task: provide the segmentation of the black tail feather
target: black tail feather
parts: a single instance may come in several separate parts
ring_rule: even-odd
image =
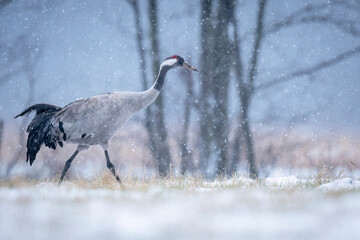
[[[54,105],[46,104],[36,104],[27,108],[22,112],[13,118],[16,118],[30,113],[32,111],[36,111],[36,115],[37,115],[44,112],[53,111],[57,112],[58,111],[62,109],[63,108]]]
[[[30,167],[36,158],[36,156],[41,147],[44,142],[46,146],[50,148],[56,149],[56,144],[58,140],[58,137],[54,129],[51,124],[51,119],[56,113],[63,108],[57,106],[46,104],[37,104],[27,108],[21,113],[15,117],[23,116],[30,113],[32,111],[36,111],[36,115],[29,125],[27,129],[29,133],[27,141],[27,155],[26,162],[30,161]]]

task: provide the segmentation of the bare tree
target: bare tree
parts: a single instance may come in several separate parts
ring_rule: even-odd
[[[141,25],[141,18],[138,0],[128,0],[128,2],[132,8],[134,12],[134,19],[136,31],[136,38],[137,48],[140,59],[140,69],[142,81],[142,86],[144,91],[145,90],[149,88],[150,84],[147,77],[146,72],[146,66],[147,60],[145,54],[145,48],[143,36],[144,36],[143,31]],[[148,135],[152,143],[154,140],[153,138],[154,134],[154,130],[152,122],[152,116],[153,116],[151,107],[149,107],[145,109],[145,127],[147,131]],[[156,156],[154,153],[154,148],[151,148],[154,157]]]
[[[357,46],[334,57],[311,65],[312,66],[302,69],[297,69],[289,73],[262,83],[256,83],[258,69],[259,69],[258,59],[262,51],[262,46],[265,38],[270,35],[283,29],[299,24],[317,23],[333,25],[340,28],[345,29],[353,36],[357,36],[359,27],[358,24],[351,19],[339,19],[329,11],[329,4],[314,4],[308,5],[268,26],[265,26],[264,17],[265,17],[267,0],[259,0],[257,12],[257,19],[254,34],[254,38],[252,51],[249,62],[246,66],[249,66],[247,77],[244,77],[244,65],[241,58],[240,40],[237,21],[234,17],[233,22],[235,27],[234,34],[235,37],[233,49],[235,49],[234,53],[235,65],[235,74],[237,81],[240,109],[240,117],[238,125],[238,129],[242,128],[242,133],[245,140],[246,154],[249,165],[249,172],[250,176],[255,177],[258,175],[255,163],[255,157],[254,142],[250,125],[249,112],[255,92],[277,86],[282,83],[287,82],[300,77],[317,73],[319,71],[332,66],[351,57],[360,51],[360,46]],[[231,164],[232,172],[236,171],[237,162],[240,154],[235,153]],[[341,1],[331,1],[335,7],[349,7],[348,4]],[[236,133],[235,141],[241,140],[241,132]],[[243,37],[249,37],[248,33]]]
[[[249,108],[254,90],[254,81],[257,73],[258,65],[258,59],[261,48],[261,45],[263,38],[265,8],[266,6],[267,0],[259,0],[258,12],[257,15],[255,37],[254,44],[252,52],[250,59],[249,68],[250,66],[249,72],[245,82],[239,83],[237,84],[243,88],[240,91],[240,100],[241,118],[240,118],[242,130],[244,135],[246,147],[246,153],[247,159],[249,166],[249,172],[250,176],[254,178],[258,176],[258,172],[257,168],[255,164],[255,153],[249,118]],[[242,80],[245,80],[243,77]]]
[[[213,128],[215,144],[215,152],[217,164],[216,165],[216,175],[222,176],[226,173],[226,169],[228,144],[228,128],[229,124],[228,115],[228,99],[231,67],[230,60],[226,53],[231,53],[231,47],[230,40],[228,35],[231,12],[233,8],[233,0],[227,0],[225,1],[218,1],[217,7],[216,22],[214,26],[214,35],[213,58],[214,58],[213,65],[214,72],[213,87],[214,104],[213,109],[214,110],[213,117]]]
[[[0,84],[10,80],[11,79],[21,73],[24,74],[27,81],[28,88],[27,95],[24,105],[27,106],[33,103],[35,95],[35,88],[37,68],[38,64],[43,52],[44,44],[34,40],[32,35],[36,26],[34,25],[15,38],[13,41],[0,41],[0,49],[3,55],[7,57],[0,62],[1,69],[0,74]],[[20,125],[20,128],[18,134],[18,138],[19,144],[7,166],[5,172],[5,177],[8,177],[14,167],[21,158],[23,154],[25,143],[25,136],[23,133],[27,120],[23,119]],[[8,12],[18,11],[25,11],[27,10],[35,12],[41,10],[45,7],[49,7],[56,3],[55,1],[50,3],[29,3],[24,5],[16,6],[16,9],[11,8]],[[5,6],[12,7],[13,1],[0,1],[0,12],[3,11]]]
[[[143,31],[141,25],[141,17],[138,2],[138,0],[128,0],[127,2],[129,3],[132,8],[134,12],[134,20],[136,32],[136,38],[137,48],[140,60],[140,69],[142,81],[142,84],[143,90],[147,90],[149,86],[148,81],[146,74],[146,66],[145,49],[143,37]]]
[[[165,176],[169,175],[171,160],[167,137],[168,139],[164,121],[164,115],[163,96],[161,93],[155,102],[145,110],[145,125],[150,141],[150,149],[155,159],[160,176]],[[136,38],[137,48],[140,59],[140,68],[143,90],[148,89],[151,83],[149,83],[146,74],[146,62],[144,36],[141,26],[141,18],[138,0],[127,0],[134,12],[134,19],[136,31]],[[150,28],[151,53],[152,67],[152,76],[157,77],[160,62],[159,59],[158,28],[157,11],[157,4],[156,0],[149,0],[148,12],[149,16]]]
[[[152,119],[152,127],[150,139],[153,153],[158,167],[159,175],[163,177],[168,175],[170,171],[171,158],[168,143],[168,138],[164,120],[164,106],[163,101],[164,95],[160,93],[154,104],[151,105]],[[159,55],[159,46],[158,42],[159,36],[158,32],[157,1],[155,0],[149,0],[149,4],[148,8],[149,12],[150,30],[151,49],[152,69],[154,78],[158,73],[159,68],[160,64]]]
[[[182,122],[183,127],[181,135],[178,140],[179,145],[181,153],[181,157],[180,170],[181,174],[186,174],[184,173],[193,169],[193,163],[192,156],[189,143],[190,117],[194,106],[193,85],[192,75],[188,72],[182,72],[180,73],[186,76],[184,82],[187,92],[184,104],[184,118]],[[146,74],[146,61],[145,52],[144,37],[143,31],[141,27],[141,18],[138,0],[128,0],[128,2],[132,8],[134,12],[134,18],[136,33],[136,38],[137,48],[140,59],[140,69],[142,80],[142,85],[144,90],[150,86]],[[148,133],[149,138],[151,138],[152,146],[151,148],[155,158],[157,157],[155,152],[154,141],[156,140],[154,135],[155,127],[153,123],[152,116],[154,116],[152,112],[152,107],[147,107],[145,115],[145,126]]]
[[[187,71],[180,72],[185,76],[184,81],[186,89],[186,95],[185,100],[183,105],[184,111],[184,117],[182,123],[182,131],[179,142],[178,140],[181,153],[180,171],[183,176],[185,173],[194,169],[192,156],[192,153],[189,142],[190,123],[190,119],[194,105],[194,100],[193,81],[191,72]]]
[[[145,110],[145,126],[149,137],[150,145],[150,149],[155,159],[159,174],[159,175],[163,177],[168,175],[170,171],[171,158],[167,138],[167,132],[164,121],[164,111],[163,96],[161,93],[154,103]],[[141,18],[138,0],[127,0],[134,12],[134,19],[136,31],[136,38],[137,48],[140,59],[140,68],[143,90],[148,89],[151,84],[148,81],[146,74],[146,62],[144,36],[141,26]],[[149,37],[151,45],[152,76],[156,77],[160,65],[159,56],[158,31],[157,3],[156,0],[149,0],[148,12],[150,25],[150,33]]]
[[[232,12],[230,12],[230,18],[233,25],[233,33],[234,39],[232,42],[232,52],[234,56],[234,60],[235,66],[234,64],[235,75],[237,94],[240,101],[243,93],[246,91],[244,76],[245,78],[244,70],[243,61],[241,57],[241,41],[239,35],[239,25],[236,18],[234,13],[237,6],[236,4],[236,0],[234,0],[233,5]],[[237,120],[235,128],[235,136],[233,142],[232,149],[232,153],[229,166],[228,173],[230,175],[236,173],[238,169],[238,164],[240,157],[240,149],[244,140],[244,135],[242,130],[243,128],[243,120]],[[242,119],[242,111],[239,111],[238,119]]]
[[[213,136],[211,124],[212,120],[213,110],[211,106],[212,98],[211,93],[213,78],[213,59],[211,51],[213,45],[212,40],[213,33],[212,18],[212,14],[213,0],[201,0],[201,14],[200,18],[201,24],[201,44],[202,52],[201,50],[200,75],[200,85],[199,108],[200,142],[200,156],[199,167],[200,171],[206,173],[211,153],[211,146],[213,141],[212,136]]]
[[[201,34],[202,56],[200,95],[199,101],[200,119],[200,168],[203,172],[207,170],[206,175],[211,176],[213,171],[208,167],[215,165],[215,174],[219,176],[224,176],[227,170],[226,165],[228,161],[228,136],[229,130],[228,107],[228,100],[231,66],[231,61],[228,56],[232,51],[233,46],[230,42],[229,32],[233,13],[233,8],[235,4],[234,0],[217,1],[203,0],[201,7]]]
[[[26,59],[25,57],[22,71],[23,70],[28,80],[29,89],[26,101],[24,105],[28,106],[32,104],[34,100],[35,94],[36,73],[36,69],[39,61],[41,57],[42,53],[38,48],[33,48],[38,50],[34,52],[25,52]],[[28,119],[24,118],[21,123],[18,133],[19,144],[12,158],[7,166],[5,173],[5,177],[9,176],[12,170],[21,158],[24,153],[25,147],[24,149],[26,135],[23,134],[27,124],[27,120]],[[27,45],[27,43],[26,42],[23,44]]]

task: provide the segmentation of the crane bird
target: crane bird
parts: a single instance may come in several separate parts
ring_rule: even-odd
[[[159,72],[155,81],[151,88],[142,92],[117,92],[102,94],[79,100],[70,103],[64,107],[60,107],[48,104],[36,104],[27,108],[14,118],[24,116],[35,110],[36,114],[27,128],[28,135],[27,146],[26,162],[30,161],[30,167],[35,160],[38,152],[43,144],[47,147],[55,149],[57,145],[63,148],[63,142],[77,144],[77,149],[66,162],[59,181],[61,183],[72,162],[79,152],[86,150],[93,145],[100,145],[104,150],[107,166],[118,182],[122,183],[109,157],[108,150],[108,142],[128,119],[133,115],[151,104],[158,96],[163,86],[166,74],[170,69],[181,66],[196,71],[198,70],[186,63],[182,57],[175,55],[165,59],[161,64]]]

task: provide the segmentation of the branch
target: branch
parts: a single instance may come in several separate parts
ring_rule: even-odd
[[[250,60],[250,68],[248,76],[248,85],[251,93],[253,90],[254,84],[254,80],[256,76],[257,70],[258,60],[258,56],[260,52],[261,45],[263,38],[264,20],[265,8],[267,1],[268,0],[259,0],[259,7],[257,19],[256,32],[253,50]]]
[[[238,22],[235,16],[233,11],[232,13],[231,20],[233,24],[233,31],[234,39],[232,43],[232,47],[234,55],[233,54],[235,64],[234,64],[237,87],[237,92],[239,96],[239,99],[241,99],[241,94],[246,92],[245,91],[244,70],[243,62],[241,56],[241,42],[239,36],[238,26]],[[234,4],[236,1],[234,0]]]
[[[11,14],[15,12],[22,11],[33,11],[34,13],[42,11],[42,12],[46,12],[53,8],[55,6],[64,2],[65,1],[59,0],[55,0],[49,1],[43,0],[39,1],[26,1],[6,0],[0,0],[0,13],[4,8],[9,5],[9,8],[5,11],[2,13],[7,14]],[[15,4],[10,4],[13,3]]]
[[[146,90],[148,89],[148,81],[146,75],[146,67],[145,48],[143,38],[143,31],[141,27],[140,11],[137,0],[127,0],[128,4],[130,5],[133,10],[134,14],[134,20],[136,32],[136,44],[140,60],[140,73],[141,73],[143,89]]]
[[[271,27],[265,30],[264,34],[266,35],[270,35],[276,33],[281,30],[286,29],[284,28],[289,27],[302,24],[312,23],[327,24],[333,25],[346,33],[353,35],[355,37],[359,37],[360,35],[360,31],[356,26],[357,22],[353,20],[345,19],[339,19],[335,18],[332,14],[325,14],[323,15],[318,15],[320,16],[314,15],[306,16],[295,19],[295,16],[292,16],[285,20],[274,23]]]
[[[276,33],[281,30],[294,26],[302,24],[313,23],[325,23],[333,25],[337,27],[343,31],[356,37],[360,36],[359,26],[357,27],[358,22],[355,20],[348,19],[341,17],[336,17],[335,14],[328,10],[334,10],[339,11],[339,9],[335,9],[335,5],[339,8],[345,8],[344,12],[345,11],[349,12],[351,10],[356,12],[359,7],[360,9],[360,4],[356,3],[353,5],[348,2],[344,1],[331,1],[330,3],[326,3],[318,4],[307,5],[299,9],[279,20],[272,23],[268,28],[264,29],[264,35],[267,36]],[[245,33],[242,37],[244,39],[248,38],[256,32],[253,30]]]
[[[256,87],[256,91],[261,90],[263,90],[291,80],[298,77],[302,77],[303,76],[312,74],[328,67],[332,66],[357,54],[360,50],[360,45],[356,47],[332,58],[319,63],[311,67],[295,71],[289,74],[273,79],[270,81],[266,83],[260,84]]]
[[[307,5],[300,9],[290,14],[282,19],[278,21],[273,23],[269,28],[264,30],[264,34],[267,35],[273,34],[286,27],[290,27],[297,24],[304,23],[306,23],[298,20],[300,18],[305,14],[310,14],[314,12],[316,13],[325,8],[328,7],[328,4],[321,4],[315,5]]]

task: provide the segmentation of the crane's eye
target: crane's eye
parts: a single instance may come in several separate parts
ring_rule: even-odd
[[[184,63],[184,59],[183,58],[178,56],[177,59],[177,61],[180,62],[178,63],[182,65]]]

